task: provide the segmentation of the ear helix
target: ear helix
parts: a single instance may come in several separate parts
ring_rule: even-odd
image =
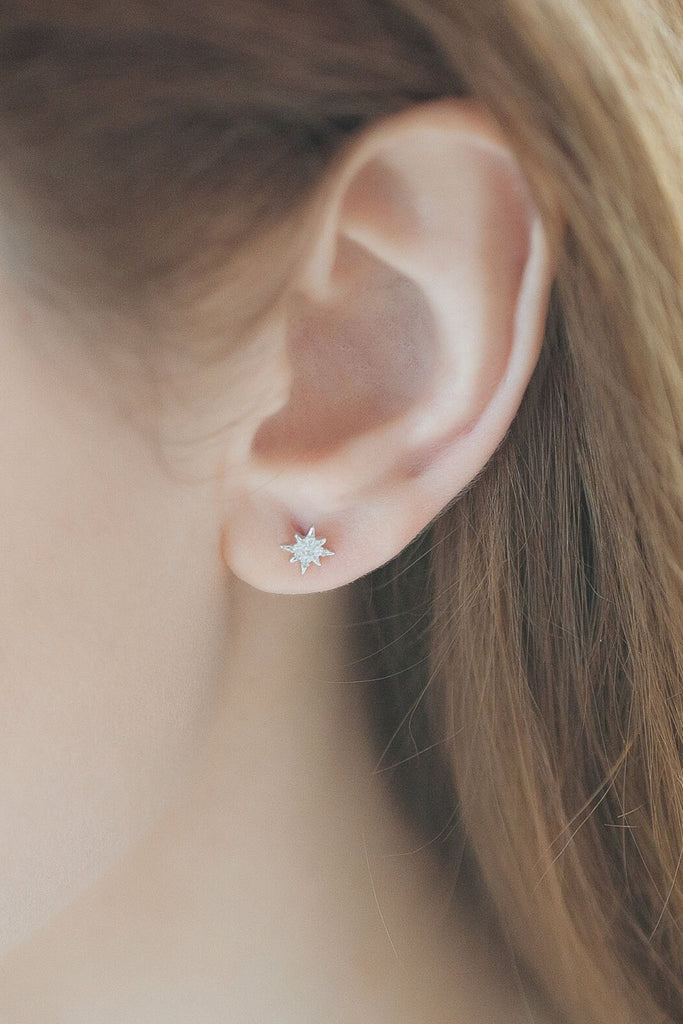
[[[295,544],[281,544],[280,548],[292,554],[291,563],[299,562],[301,566],[301,575],[305,574],[311,563],[321,567],[320,557],[334,556],[335,552],[325,548],[326,538],[315,538],[315,527],[311,526],[307,534],[303,536],[295,532]]]

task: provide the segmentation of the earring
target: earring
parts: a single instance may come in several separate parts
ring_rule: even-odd
[[[325,548],[326,538],[315,538],[315,529],[312,525],[305,537],[295,532],[295,543],[291,545],[279,545],[283,550],[292,553],[291,563],[300,562],[302,576],[312,562],[321,567],[320,557],[334,555],[335,553]]]

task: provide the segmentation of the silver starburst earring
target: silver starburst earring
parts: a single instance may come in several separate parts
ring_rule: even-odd
[[[283,550],[292,553],[291,563],[300,562],[302,576],[311,563],[321,566],[320,557],[335,555],[334,552],[325,548],[326,538],[315,538],[315,529],[312,525],[305,537],[295,532],[295,543],[291,545],[279,545]]]

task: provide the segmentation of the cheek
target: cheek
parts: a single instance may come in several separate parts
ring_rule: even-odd
[[[16,376],[12,399],[0,407],[0,477],[6,498],[0,511],[0,954],[32,933],[110,867],[149,829],[189,770],[219,701],[225,595],[207,528],[203,537],[199,507],[170,487],[141,442],[92,404],[64,392],[64,408],[34,388],[23,391]]]
[[[210,722],[217,698],[218,659],[197,661],[196,650],[210,651],[213,640],[205,628],[189,627],[181,607],[136,574],[148,570],[154,580],[154,559],[142,558],[125,575],[120,567],[98,562],[110,585],[77,572],[77,564],[55,563],[65,571],[58,582],[50,578],[27,605],[27,592],[16,587],[10,603],[6,579],[0,608],[3,631],[0,666],[0,951],[22,939],[118,860],[134,842],[148,830],[186,774]],[[205,625],[214,610],[206,607]]]

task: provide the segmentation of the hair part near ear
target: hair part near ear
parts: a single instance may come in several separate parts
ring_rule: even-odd
[[[258,316],[285,283],[299,252],[296,221],[335,154],[367,123],[418,102],[447,95],[472,95],[487,105],[511,142],[544,215],[557,197],[568,225],[539,365],[509,433],[483,472],[402,556],[357,583],[358,604],[376,616],[374,675],[395,671],[393,683],[370,683],[388,759],[417,754],[394,774],[408,802],[421,803],[426,779],[440,797],[424,828],[450,823],[443,855],[470,860],[507,942],[572,1022],[673,1024],[683,1018],[683,462],[683,357],[681,303],[681,138],[680,9],[669,0],[552,0],[532,5],[523,0],[345,0],[311,6],[302,0],[245,0],[152,4],[52,2],[3,3],[0,13],[0,177],[6,254],[20,272],[58,293],[77,286],[93,302],[168,309],[225,308],[225,289],[237,284],[231,331]],[[272,257],[263,239],[280,238]]]

